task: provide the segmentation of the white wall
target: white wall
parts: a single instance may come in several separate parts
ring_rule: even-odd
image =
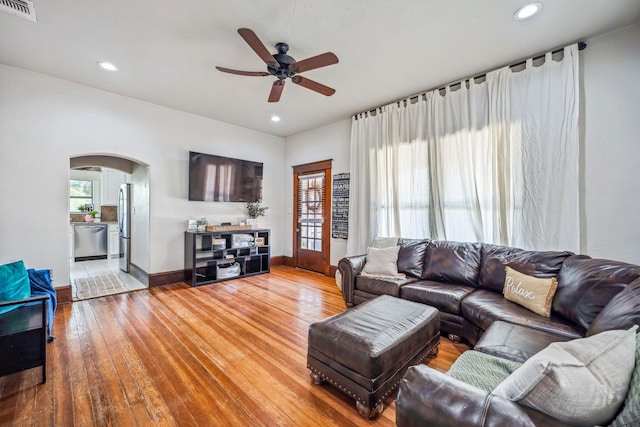
[[[640,106],[640,24],[587,40],[588,48],[581,52],[583,80],[582,87],[582,136],[581,181],[582,215],[581,251],[588,255],[640,264],[640,174],[640,131],[638,126]],[[330,158],[334,159],[334,173],[349,172],[350,119],[287,138],[285,165],[290,166]],[[292,249],[291,223],[292,219],[292,173],[289,169],[286,179],[287,222],[284,254],[291,257]],[[331,264],[335,265],[346,252],[345,242],[332,239],[331,252]]]
[[[131,241],[130,262],[144,271],[150,272],[150,220],[152,213],[150,202],[150,185],[149,166],[136,164],[133,169],[130,179],[131,187]]]
[[[183,234],[186,218],[206,217],[212,221],[233,221],[244,215],[244,205],[187,201],[188,150],[265,162],[264,205],[269,206],[268,215],[260,221],[272,229],[272,255],[292,256],[292,166],[332,158],[334,174],[349,171],[350,117],[336,123],[283,139],[19,69],[0,65],[0,237],[0,263],[23,258],[28,267],[53,268],[55,286],[68,285],[68,193],[69,157],[79,155],[102,154],[126,157],[149,165],[149,274],[183,269]],[[583,120],[582,241],[583,253],[640,264],[640,170],[637,165],[640,154],[637,101],[640,95],[640,24],[623,30],[587,40],[588,46],[582,53],[583,91]],[[335,266],[346,251],[345,240],[331,239],[331,264]]]
[[[351,118],[286,138],[285,143],[285,182],[286,196],[285,200],[286,206],[286,224],[284,228],[284,256],[292,256],[293,240],[293,231],[292,227],[293,217],[293,166],[329,159],[333,159],[332,166],[332,175],[349,172]],[[331,239],[330,247],[330,264],[336,266],[338,262],[346,254],[346,239]]]
[[[587,49],[583,51],[584,99],[584,185],[583,252],[593,257],[600,257],[640,264],[640,132],[639,127],[640,113],[640,24],[589,40]]]
[[[54,286],[67,285],[69,276],[68,249],[68,197],[69,157],[83,155],[111,155],[128,158],[149,166],[149,229],[148,273],[156,273],[183,269],[184,232],[187,218],[207,217],[212,220],[234,219],[245,215],[244,204],[234,203],[189,202],[187,198],[188,154],[190,150],[264,162],[264,204],[270,207],[264,223],[272,228],[272,254],[283,255],[284,197],[282,190],[284,183],[284,139],[124,97],[21,69],[0,65],[0,237],[0,263],[22,258],[28,267],[54,269]]]

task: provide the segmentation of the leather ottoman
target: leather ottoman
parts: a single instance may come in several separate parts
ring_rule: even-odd
[[[397,386],[408,367],[419,363],[426,357],[435,357],[438,352],[440,323],[438,310],[429,306],[389,296],[383,295],[336,315],[310,325],[309,330],[307,363],[312,381],[316,384],[328,382],[355,399],[358,412],[364,417],[370,419],[376,418],[384,408],[384,400]]]

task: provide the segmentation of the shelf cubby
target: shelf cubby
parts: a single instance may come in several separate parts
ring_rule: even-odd
[[[202,232],[185,232],[185,261],[184,280],[193,286],[197,286],[252,275],[270,272],[270,230],[266,229],[257,230],[233,230]],[[219,269],[228,264],[234,264],[239,263],[239,274],[231,277],[221,274]],[[225,240],[225,249],[214,248],[213,241],[216,239]]]

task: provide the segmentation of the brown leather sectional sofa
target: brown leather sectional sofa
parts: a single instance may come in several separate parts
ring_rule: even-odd
[[[640,266],[611,260],[597,259],[564,251],[531,251],[489,244],[440,241],[399,239],[398,271],[406,275],[405,279],[385,279],[360,276],[366,261],[365,255],[343,258],[338,265],[342,278],[342,293],[347,306],[353,306],[384,294],[435,306],[440,312],[441,332],[455,339],[459,337],[473,345],[476,350],[521,363],[552,342],[584,337],[609,329],[626,329],[640,322]],[[426,390],[438,389],[437,393],[419,393],[411,397],[416,401],[397,402],[399,425],[445,425],[449,422],[458,425],[564,425],[553,418],[508,401],[490,400],[487,392],[476,401],[471,391],[460,389],[460,384],[433,370],[426,375],[416,377],[416,370],[405,383]],[[551,317],[544,317],[503,298],[506,265],[529,275],[543,278],[557,277],[558,287],[552,303]],[[412,417],[417,414],[427,414],[425,419]],[[443,419],[432,418],[439,412]],[[473,410],[474,404],[478,406],[478,413]]]

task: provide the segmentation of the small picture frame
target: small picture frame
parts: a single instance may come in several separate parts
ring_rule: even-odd
[[[264,246],[265,244],[265,239],[262,237],[259,237],[255,238],[255,245],[258,246]]]

